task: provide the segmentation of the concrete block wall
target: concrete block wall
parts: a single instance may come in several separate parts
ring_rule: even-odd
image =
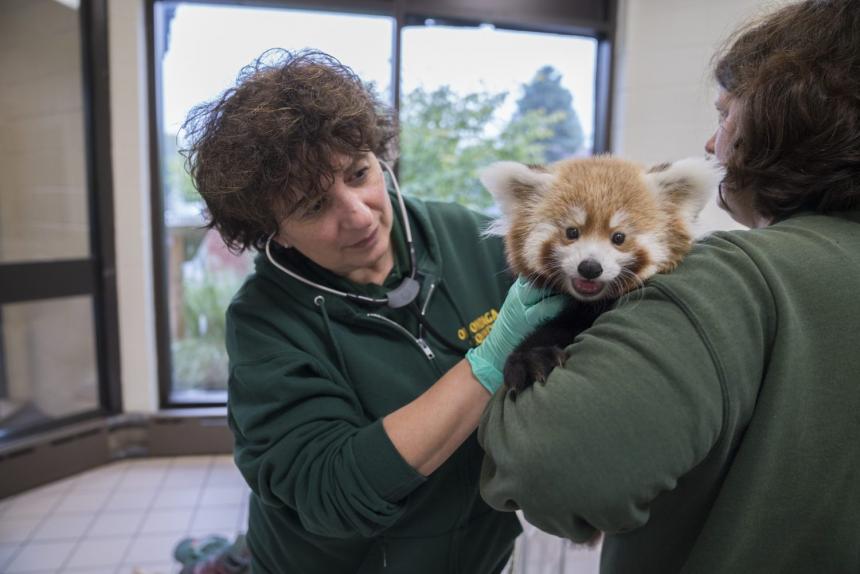
[[[81,73],[81,43],[78,11],[53,0],[4,0],[0,7],[0,149],[0,263],[12,263],[89,257],[90,249],[85,133]],[[25,405],[47,416],[60,416],[97,407],[98,399],[92,302],[88,296],[5,305],[1,310],[7,386],[3,401],[15,408]]]
[[[0,4],[0,91],[0,196],[0,262],[12,262],[88,256],[89,252],[89,233],[86,189],[84,124],[80,67],[80,42],[77,11],[49,0],[6,0]]]

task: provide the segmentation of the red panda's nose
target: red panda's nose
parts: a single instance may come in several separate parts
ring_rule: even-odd
[[[577,268],[579,274],[584,278],[590,280],[595,279],[601,275],[603,271],[601,264],[597,261],[593,259],[588,259],[581,261]]]

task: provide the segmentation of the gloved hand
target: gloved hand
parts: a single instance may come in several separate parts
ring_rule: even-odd
[[[466,357],[477,380],[492,394],[503,384],[503,368],[507,357],[527,335],[544,322],[556,316],[567,302],[563,295],[552,295],[549,291],[535,287],[520,276],[511,287],[490,332],[480,345],[471,349],[466,353]]]

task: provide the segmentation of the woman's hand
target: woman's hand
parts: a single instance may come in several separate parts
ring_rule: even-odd
[[[561,295],[551,295],[548,291],[534,287],[526,280],[520,277],[511,287],[490,332],[481,344],[467,352],[466,359],[470,365],[474,376],[492,395],[503,383],[502,372],[506,358],[530,332],[547,320],[557,315],[565,305],[565,298]]]
[[[424,476],[431,474],[450,456],[477,427],[482,412],[490,398],[485,389],[493,393],[503,382],[502,370],[507,356],[534,328],[558,314],[566,302],[564,296],[550,296],[546,291],[535,288],[523,279],[518,279],[509,291],[490,332],[480,346],[470,350],[463,361],[459,362],[421,396],[383,418],[383,426],[391,441],[404,460]]]

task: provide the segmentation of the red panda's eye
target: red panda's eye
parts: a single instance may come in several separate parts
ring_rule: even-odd
[[[579,230],[577,228],[573,227],[568,227],[565,232],[567,239],[571,240],[575,240],[579,238],[580,234]]]
[[[616,245],[620,245],[624,243],[626,236],[624,233],[620,232],[615,232],[612,236],[611,238],[612,242]]]

